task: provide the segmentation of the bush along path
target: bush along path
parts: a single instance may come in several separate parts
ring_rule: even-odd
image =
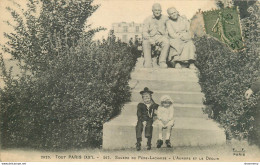
[[[248,100],[245,99],[245,92],[254,80],[257,75],[259,75],[260,57],[259,59],[260,45],[259,39],[260,31],[259,25],[260,9],[260,3],[257,2],[248,8],[250,15],[241,20],[245,48],[243,50],[236,52],[232,51],[225,45],[212,37],[206,36],[199,38],[195,38],[195,44],[197,52],[197,66],[200,73],[199,76],[199,82],[206,99],[204,103],[206,106],[205,112],[209,114],[212,118],[220,123],[225,129],[225,131],[229,139],[235,138],[240,140],[243,139],[247,140],[252,144],[260,145],[260,128],[256,123],[260,122],[257,116],[260,110],[255,108],[256,100],[259,99],[259,94],[256,94]]]
[[[2,54],[0,60],[1,70],[5,84],[4,88],[0,90],[0,100],[1,112],[0,116],[1,140],[1,145],[3,149],[8,148],[19,148],[23,147],[35,149],[56,150],[67,150],[75,148],[98,147],[102,144],[102,133],[103,123],[117,115],[120,111],[123,104],[130,99],[130,89],[127,82],[130,78],[130,73],[134,66],[136,58],[133,54],[133,49],[126,44],[119,41],[115,41],[115,37],[111,36],[103,41],[93,41],[92,36],[101,29],[90,29],[86,32],[85,25],[87,20],[98,7],[89,0],[75,1],[62,0],[58,2],[54,1],[30,0],[22,13],[10,8],[8,8],[16,23],[14,27],[14,33],[6,34],[8,41],[2,48],[5,52],[10,54],[12,58],[18,65],[21,72],[17,77],[13,76],[12,70],[6,69]]]
[[[103,149],[115,149],[134,148],[136,143],[135,132],[135,127],[137,122],[137,118],[136,114],[137,110],[137,105],[142,99],[139,93],[145,86],[154,91],[153,98],[156,103],[158,103],[161,96],[166,94],[171,96],[174,100],[175,116],[175,126],[173,127],[171,139],[173,146],[209,146],[219,144],[224,144],[226,141],[226,137],[223,129],[219,127],[217,123],[207,117],[207,115],[203,114],[202,108],[204,107],[203,102],[203,95],[199,84],[197,74],[195,70],[185,69],[175,69],[171,68],[165,69],[158,69],[138,67],[142,64],[137,63],[135,69],[131,74],[131,78],[130,83],[133,88],[131,91],[131,102],[125,104],[120,115],[117,117],[104,124],[103,129]],[[154,126],[153,131],[152,146],[155,147],[158,139],[158,128]],[[142,147],[146,149],[146,138],[143,137]]]

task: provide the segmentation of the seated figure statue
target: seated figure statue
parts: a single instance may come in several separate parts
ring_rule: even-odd
[[[153,15],[145,19],[145,20],[143,24],[143,43],[144,63],[144,67],[148,68],[157,66],[157,58],[153,58],[153,62],[151,56],[151,50],[152,46],[159,46],[161,47],[161,51],[159,59],[159,66],[162,68],[167,68],[166,60],[168,55],[170,45],[166,30],[166,21],[168,20],[167,16],[162,15],[161,5],[157,3],[155,3],[152,8]]]
[[[169,19],[166,23],[166,25],[168,33],[170,39],[170,43],[171,49],[170,47],[169,61],[173,62],[175,66],[175,68],[181,68],[181,64],[189,64],[189,68],[193,69],[194,68],[195,68],[194,64],[195,60],[195,47],[191,39],[190,28],[190,24],[188,20],[184,16],[180,16],[177,10],[173,7],[172,7],[167,10],[168,16],[169,14]]]

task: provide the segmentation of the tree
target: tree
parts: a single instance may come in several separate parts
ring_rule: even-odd
[[[236,0],[232,0],[234,5],[234,6],[238,6],[240,13],[240,18],[243,19],[250,16],[250,13],[246,10],[251,6],[253,5],[258,1],[254,0],[244,1]]]
[[[22,15],[10,8],[8,8],[17,24],[12,26],[15,28],[15,33],[5,34],[9,41],[4,47],[4,51],[11,54],[14,60],[17,60],[23,72],[17,79],[9,75],[4,66],[3,60],[1,61],[6,87],[0,91],[1,119],[2,145],[4,147],[27,147],[45,149],[59,149],[92,147],[99,147],[102,143],[102,135],[103,123],[119,114],[122,106],[130,97],[128,82],[130,78],[130,73],[135,63],[135,58],[127,44],[115,41],[114,37],[110,37],[101,42],[94,42],[92,39],[93,34],[103,28],[92,29],[86,24],[87,20],[98,7],[97,5],[92,5],[92,0],[62,0],[58,1],[34,0],[30,0],[27,5],[29,9],[25,10],[21,9]]]
[[[24,69],[30,70],[33,74],[50,67],[54,59],[59,56],[59,52],[65,51],[66,46],[70,47],[76,44],[80,36],[93,33],[96,30],[91,30],[85,33],[85,26],[88,27],[90,26],[85,24],[87,20],[97,9],[99,5],[92,5],[93,0],[75,1],[71,0],[49,1],[39,0],[30,0],[27,4],[28,9],[25,10],[19,7],[22,12],[22,16],[16,11],[9,7],[8,9],[12,15],[17,25],[10,25],[14,27],[16,33],[9,34],[5,33],[5,37],[9,38],[8,47],[4,47],[5,52],[10,53],[14,59],[25,62]],[[38,17],[36,12],[40,12]]]
[[[219,0],[217,3],[216,3],[219,8],[222,9],[224,8],[224,3],[223,2]]]

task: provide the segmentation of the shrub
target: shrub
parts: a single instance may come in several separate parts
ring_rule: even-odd
[[[250,16],[250,13],[247,11],[248,7],[252,6],[255,2],[256,4],[256,0],[244,1],[232,0],[234,5],[234,6],[238,6],[239,8],[240,14],[240,18],[243,19]]]
[[[213,112],[213,118],[219,122],[226,130],[227,136],[228,139],[233,137],[241,139],[244,139],[250,136],[254,139],[258,138],[256,136],[252,137],[252,136],[259,128],[253,127],[254,123],[260,120],[256,118],[256,114],[259,110],[255,109],[255,106],[258,96],[256,95],[248,100],[245,99],[244,94],[258,73],[260,68],[259,45],[259,27],[257,27],[257,22],[259,25],[259,19],[256,21],[254,14],[260,15],[258,8],[251,16],[242,20],[243,31],[246,47],[243,51],[237,52],[233,52],[225,45],[212,37],[206,36],[199,38],[195,38],[196,51],[197,55],[197,62],[196,64],[199,70],[199,81],[201,85],[203,94],[205,92],[205,103]],[[254,143],[260,144],[259,141]],[[207,111],[211,113],[208,109]]]
[[[130,73],[135,64],[136,58],[131,52],[132,49],[126,44],[115,41],[115,37],[111,36],[105,40],[96,42],[91,39],[96,29],[84,32],[83,27],[88,17],[96,10],[97,6],[91,5],[92,1],[39,1],[41,2],[31,0],[28,4],[29,8],[25,15],[26,19],[26,23],[22,23],[21,16],[13,10],[9,9],[15,19],[18,23],[15,33],[5,35],[9,38],[9,42],[4,48],[5,51],[10,53],[15,60],[20,62],[19,64],[22,74],[15,78],[6,70],[2,59],[1,64],[6,85],[4,89],[0,91],[1,119],[1,144],[3,148],[12,147],[26,147],[40,149],[49,149],[58,150],[72,148],[99,147],[102,143],[102,129],[103,123],[119,114],[122,106],[130,97],[128,82],[130,78]],[[36,2],[40,3],[41,9],[40,17],[36,17],[30,12],[37,8]]]

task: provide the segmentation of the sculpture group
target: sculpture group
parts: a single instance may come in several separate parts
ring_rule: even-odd
[[[181,64],[185,63],[189,65],[189,68],[194,68],[195,54],[195,47],[192,41],[190,30],[190,24],[188,20],[184,17],[179,15],[178,11],[173,7],[167,9],[168,17],[161,14],[161,4],[155,3],[152,8],[153,15],[145,19],[143,26],[143,43],[144,63],[144,67],[148,68],[155,67],[166,68],[168,67],[167,63],[171,62],[177,68],[182,68]],[[152,96],[153,92],[146,87],[140,92],[143,100],[138,104],[137,109],[137,119],[138,119],[136,127],[136,141],[137,139],[136,147],[137,151],[141,150],[141,145],[143,129],[145,129],[145,136],[147,139],[147,149],[150,150],[153,131],[153,125],[157,125],[159,129],[159,137],[156,144],[159,149],[163,144],[163,135],[162,130],[166,129],[165,145],[169,148],[173,147],[172,146],[170,141],[171,131],[174,124],[174,113],[173,102],[172,98],[168,95],[164,95],[161,97],[161,101],[158,105],[153,101]],[[159,61],[157,57],[152,58],[152,47],[160,47],[161,49]]]
[[[152,8],[153,15],[145,19],[143,25],[143,43],[144,63],[144,67],[147,68],[155,67],[166,68],[168,67],[167,63],[171,63],[175,68],[181,68],[183,63],[184,64],[188,65],[191,69],[195,68],[194,64],[195,58],[195,47],[192,41],[190,33],[190,24],[187,18],[183,16],[180,16],[178,11],[173,7],[167,9],[168,17],[161,14],[162,13],[161,4],[155,3]],[[152,46],[158,46],[162,49],[158,61],[157,57],[152,58],[151,51]]]

